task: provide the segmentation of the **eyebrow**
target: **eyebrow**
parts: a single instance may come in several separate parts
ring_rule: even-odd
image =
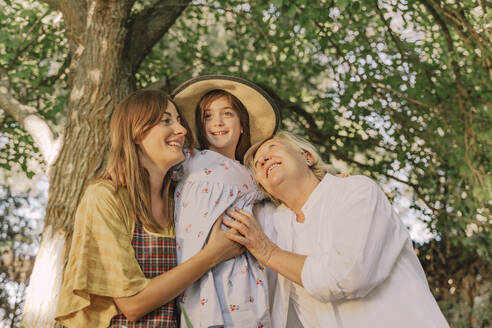
[[[168,114],[166,115],[172,117],[173,115],[167,111],[166,110],[163,114],[163,115],[166,114]],[[177,118],[180,119],[181,117],[178,112]]]
[[[235,110],[233,106],[229,105],[227,105],[225,106],[217,109],[220,110],[224,110],[226,109]],[[207,111],[211,111],[213,110],[209,108],[205,108],[204,107],[203,112]]]

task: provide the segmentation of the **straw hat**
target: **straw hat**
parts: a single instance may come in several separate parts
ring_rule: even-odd
[[[210,91],[218,89],[226,91],[230,93],[239,99],[248,111],[250,123],[250,127],[251,145],[271,137],[277,129],[279,124],[279,112],[277,106],[271,97],[263,90],[258,86],[251,82],[237,77],[221,75],[206,75],[188,80],[179,86],[173,91],[171,96],[179,108],[181,113],[184,117],[193,133],[196,137],[195,110],[200,100],[204,95]]]

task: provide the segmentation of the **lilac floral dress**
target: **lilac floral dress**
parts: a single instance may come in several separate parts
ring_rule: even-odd
[[[186,151],[186,159],[182,166],[182,175],[175,192],[175,223],[178,265],[183,263],[202,249],[205,245],[212,227],[218,217],[230,208],[239,208],[252,213],[252,206],[263,198],[257,190],[253,178],[248,170],[240,163],[210,150],[194,151],[193,157]],[[246,253],[218,265],[204,275],[184,292],[181,298],[181,326],[186,328],[188,319],[194,328],[222,326],[231,327],[271,327],[266,276],[265,268],[247,251]]]

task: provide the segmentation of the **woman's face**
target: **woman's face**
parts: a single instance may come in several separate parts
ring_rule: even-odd
[[[306,154],[287,143],[281,139],[271,139],[262,144],[258,149],[254,157],[253,161],[255,177],[259,184],[269,193],[277,198],[277,192],[285,183],[289,184],[297,179],[301,179],[305,177],[304,170],[311,170],[306,162]]]
[[[183,147],[187,131],[181,124],[181,120],[176,108],[172,102],[169,102],[165,112],[163,114],[160,122],[156,125],[145,132],[139,144],[144,156],[151,160],[154,164],[163,169],[168,169],[173,166],[184,160]]]
[[[207,107],[203,109],[204,133],[209,145],[209,149],[217,152],[232,159],[235,159],[235,152],[242,130],[239,115],[233,107],[230,101],[225,95],[209,103]]]

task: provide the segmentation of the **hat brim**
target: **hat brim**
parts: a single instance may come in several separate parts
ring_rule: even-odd
[[[279,111],[274,101],[265,91],[255,84],[249,81],[236,77],[221,75],[205,75],[188,80],[179,86],[172,92],[171,96],[178,107],[196,138],[196,133],[195,110],[201,98],[210,91],[220,89],[230,93],[239,99],[248,111],[250,123],[250,127],[251,145],[271,137],[277,130],[279,123]]]

